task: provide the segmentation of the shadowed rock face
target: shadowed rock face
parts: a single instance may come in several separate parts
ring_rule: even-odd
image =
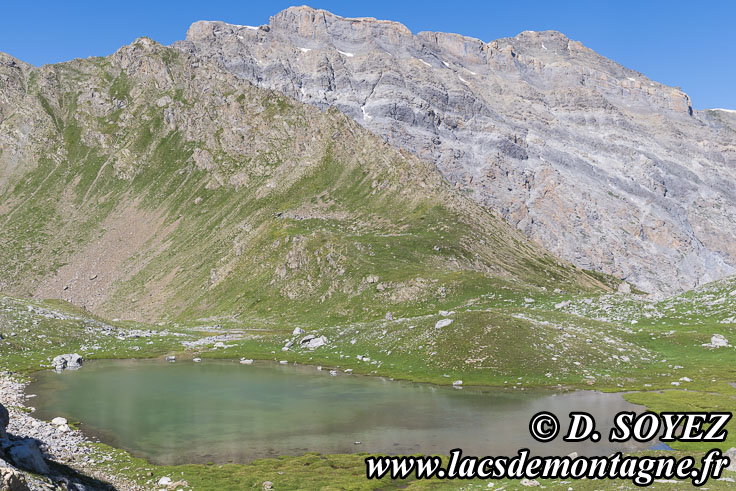
[[[190,27],[186,39],[174,46],[220,64],[239,77],[322,108],[334,106],[386,140],[434,162],[446,178],[554,252],[580,266],[613,274],[649,292],[671,292],[684,289],[736,272],[736,140],[736,116],[724,110],[694,112],[689,98],[683,91],[657,83],[600,55],[557,32],[524,32],[515,37],[487,43],[455,34],[423,32],[414,35],[402,24],[369,18],[349,19],[303,6],[277,13],[266,27],[235,26],[219,22],[197,22]]]

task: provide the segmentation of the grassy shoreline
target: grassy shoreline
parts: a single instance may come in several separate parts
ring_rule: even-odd
[[[51,355],[79,351],[88,359],[158,358],[172,353],[180,358],[231,359],[247,358],[349,369],[355,374],[445,385],[461,378],[464,386],[502,387],[511,391],[536,389],[621,391],[627,400],[654,410],[732,410],[736,407],[736,368],[731,367],[733,347],[713,348],[703,347],[714,333],[731,334],[733,326],[721,324],[721,313],[731,308],[730,303],[704,309],[702,300],[657,304],[653,312],[648,303],[632,298],[601,295],[589,303],[583,298],[547,293],[533,297],[518,294],[477,299],[448,312],[329,327],[302,326],[306,332],[295,337],[290,326],[280,329],[233,325],[217,328],[198,322],[152,326],[128,322],[109,322],[61,302],[37,302],[2,297],[5,342],[0,346],[0,368],[14,371],[24,380],[47,366]],[[249,464],[157,466],[103,444],[89,444],[106,459],[88,472],[105,475],[115,474],[148,490],[162,476],[185,480],[194,489],[225,489],[260,488],[268,480],[278,489],[487,489],[488,481],[468,482],[367,482],[362,454],[325,455],[307,454],[301,456],[259,460]],[[299,348],[281,351],[287,341],[299,341],[305,334],[325,335],[329,344],[314,350]],[[598,482],[592,483],[575,482],[574,489],[614,489],[629,482]],[[675,444],[675,451],[700,456],[713,444]],[[728,441],[718,447],[724,450],[736,445],[736,428],[731,422]],[[470,350],[484,341],[487,359],[479,362]],[[559,481],[539,481],[549,489],[568,489],[569,483]],[[520,487],[518,482],[493,480],[494,489]],[[215,348],[216,335],[236,335],[221,342],[226,346]],[[710,489],[727,488],[727,482],[709,482]],[[453,319],[448,326],[435,328],[441,319]],[[689,323],[686,329],[671,329],[685,320]],[[187,347],[182,344],[203,339],[207,342]],[[545,357],[533,356],[545,352],[561,354]],[[663,482],[653,488],[670,489]],[[503,341],[503,351],[492,350]],[[357,359],[368,355],[369,363]]]

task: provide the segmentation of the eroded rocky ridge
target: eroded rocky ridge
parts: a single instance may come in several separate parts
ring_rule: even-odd
[[[373,318],[404,309],[436,311],[436,302],[454,301],[470,289],[481,291],[504,284],[570,291],[603,287],[599,280],[555,258],[503,221],[449,186],[433,165],[392,147],[335,109],[324,112],[273,91],[258,88],[211,63],[143,38],[111,55],[36,68],[0,53],[0,267],[0,290],[22,297],[59,298],[111,318],[158,320],[162,318],[249,318],[283,324],[289,315],[302,322],[307,314],[325,320]]]
[[[607,59],[558,32],[523,32],[515,37],[488,42],[455,34],[428,32],[413,33],[399,23],[366,18],[350,19],[306,7],[294,7],[272,16],[269,25],[254,27],[204,21],[193,24],[178,48],[217,63],[258,86],[274,89],[323,109],[333,105],[389,142],[434,162],[447,179],[555,253],[581,266],[613,274],[646,291],[663,293],[681,290],[736,272],[736,134],[733,114],[726,111],[695,111],[688,96],[678,88],[663,85]]]

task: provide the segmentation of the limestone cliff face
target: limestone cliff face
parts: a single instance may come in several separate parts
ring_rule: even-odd
[[[369,18],[349,19],[306,7],[293,7],[275,15],[268,25],[257,27],[231,25],[219,22],[197,22],[190,27],[186,40],[175,44],[177,48],[222,65],[237,76],[324,109],[332,105],[393,144],[434,162],[446,178],[552,251],[578,265],[616,275],[647,291],[671,293],[736,272],[736,133],[733,115],[724,111],[696,112],[685,92],[655,82],[600,55],[557,32],[524,32],[515,37],[488,42],[454,34],[427,32],[413,34],[402,24]]]

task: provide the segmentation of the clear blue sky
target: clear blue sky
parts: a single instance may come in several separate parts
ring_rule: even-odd
[[[414,32],[425,30],[455,32],[479,38],[485,41],[514,35],[524,30],[558,30],[602,54],[665,84],[682,87],[692,98],[696,108],[722,107],[736,109],[736,0],[690,2],[650,0],[628,1],[589,0],[585,1],[445,1],[360,0],[344,1],[312,0],[309,6],[326,9],[343,16],[369,16],[402,22]],[[138,37],[146,35],[166,45],[184,37],[188,26],[195,20],[221,20],[237,24],[258,25],[268,23],[269,16],[295,3],[286,1],[162,0],[75,1],[71,0],[39,1],[5,0],[0,19],[0,50],[32,64],[38,65],[94,55],[107,55]]]

